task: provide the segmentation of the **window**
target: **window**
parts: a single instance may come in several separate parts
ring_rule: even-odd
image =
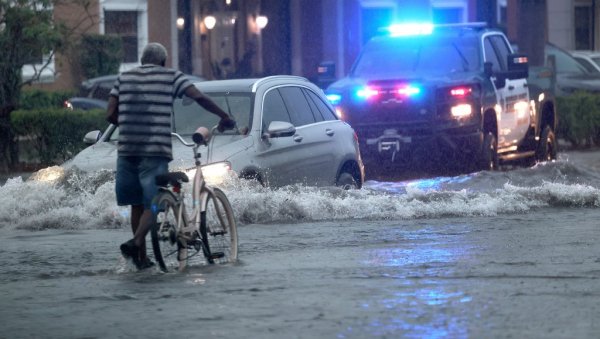
[[[575,50],[593,50],[593,37],[592,33],[593,25],[593,11],[591,5],[585,5],[581,6],[576,6],[574,11],[575,17]]]
[[[334,112],[322,101],[320,97],[313,92],[309,90],[305,89],[304,92],[309,96],[309,101],[313,106],[314,104],[319,111],[314,114],[322,117],[316,119],[317,121],[326,120],[338,120]]]
[[[363,44],[367,42],[370,38],[377,35],[382,25],[388,24],[394,21],[394,9],[389,7],[367,7],[362,9],[361,14],[362,36],[362,40]]]
[[[303,126],[309,124],[315,123],[315,119],[310,108],[309,104],[304,95],[299,87],[293,87],[283,87],[279,89],[282,96],[290,114],[291,120],[294,126]]]
[[[400,38],[389,38],[378,41],[371,41],[363,50],[352,71],[352,75],[357,77],[388,76],[392,73],[396,76],[413,77],[416,73],[420,76],[424,74],[434,76],[438,75],[443,76],[453,72],[463,72],[477,70],[480,64],[478,41],[475,37],[440,37],[434,36],[420,36]]]
[[[22,69],[22,77],[24,81],[29,80],[39,75],[39,77],[35,82],[44,83],[50,83],[54,82],[55,78],[55,66],[54,57],[49,55],[44,55],[39,58],[34,58],[36,59],[30,61],[31,63],[24,65]]]
[[[148,43],[148,0],[98,0],[101,6],[100,17],[100,34],[115,34],[121,37],[123,41],[124,54],[124,58],[119,70],[119,72],[126,71],[139,65],[139,61],[143,47]]]
[[[484,41],[484,47],[485,61],[488,62],[492,63],[492,72],[496,72],[506,69],[502,66],[505,65],[500,61],[493,45],[492,41],[490,37],[486,37]]]
[[[31,54],[25,62],[25,64],[22,68],[22,81],[28,81],[37,77],[35,81],[37,83],[52,83],[55,79],[55,69],[54,52],[49,52],[48,54],[44,54],[41,48],[31,52]],[[52,15],[53,6],[51,4],[47,7],[37,3],[36,8],[36,12]],[[0,31],[3,28],[0,24]]]
[[[503,67],[503,69],[508,69],[507,60],[508,62],[508,57],[511,52],[509,47],[506,41],[502,36],[498,35],[495,35],[490,38],[493,43],[499,58],[500,62]]]
[[[138,23],[137,21],[138,13],[134,11],[105,11],[104,15],[105,25],[105,34],[113,34],[121,37],[123,50],[123,62],[128,63],[134,63],[139,61],[138,52]]]
[[[574,58],[590,72],[588,73],[600,73],[596,67],[589,61],[588,60],[583,58],[576,57]]]
[[[430,0],[429,2],[431,5],[431,11],[433,22],[437,24],[443,24],[467,22],[468,18],[467,16],[469,3],[472,3],[474,1],[464,0]]]
[[[456,8],[449,7],[445,8],[432,8],[433,16],[433,22],[437,24],[441,24],[458,23],[465,21],[464,20],[463,8]]]
[[[208,128],[215,126],[219,123],[219,117],[200,106],[191,98],[184,96],[183,98],[174,100],[174,121],[173,130],[182,135],[192,135],[195,130],[200,126],[204,126]],[[240,130],[251,128],[251,121],[252,97],[250,93],[212,92],[204,92],[209,97],[222,109],[226,112],[231,112]]]
[[[271,122],[276,121],[282,121],[291,123],[291,119],[281,96],[278,90],[275,89],[268,92],[265,96],[263,107],[263,129],[266,130]]]

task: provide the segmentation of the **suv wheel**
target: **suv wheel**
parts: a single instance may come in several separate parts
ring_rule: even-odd
[[[492,171],[498,169],[498,163],[497,144],[495,136],[489,131],[485,136],[483,142],[482,149],[479,160],[479,169]]]
[[[351,173],[346,172],[342,172],[338,177],[336,181],[336,186],[343,188],[345,190],[354,189],[358,189],[358,186],[355,179],[352,175]]]
[[[536,160],[541,162],[555,160],[557,155],[557,144],[555,136],[550,126],[546,126],[542,132],[536,153]]]

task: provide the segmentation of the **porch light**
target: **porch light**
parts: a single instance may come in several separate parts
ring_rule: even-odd
[[[268,19],[266,16],[260,15],[256,17],[256,23],[258,28],[262,30],[263,29],[265,28],[268,23]]]
[[[216,23],[216,19],[214,16],[210,15],[204,18],[203,22],[205,26],[208,30],[212,30],[215,27]]]
[[[179,30],[183,29],[185,22],[184,18],[180,17],[178,17],[176,21],[176,25]]]

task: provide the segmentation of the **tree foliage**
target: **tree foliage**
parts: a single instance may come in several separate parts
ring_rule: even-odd
[[[120,37],[113,35],[91,34],[85,34],[81,40],[80,57],[79,55],[82,71],[86,78],[91,78],[118,73],[122,58],[122,42]]]
[[[23,66],[39,59],[44,55],[51,55],[65,50],[82,21],[69,28],[65,23],[54,19],[53,14],[53,7],[67,4],[86,8],[90,6],[91,0],[0,0],[0,143],[0,171],[6,171],[19,160],[13,132],[10,123],[10,113],[18,107],[22,86],[26,84],[37,80],[42,71],[47,67],[49,62],[36,69],[36,75],[24,82],[21,75]]]

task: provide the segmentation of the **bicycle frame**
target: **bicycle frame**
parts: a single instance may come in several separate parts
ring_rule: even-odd
[[[199,145],[195,143],[188,143],[178,134],[172,133],[184,146],[192,147],[194,155],[196,172],[193,179],[192,198],[192,213],[188,215],[185,209],[185,192],[182,190],[179,194],[180,206],[178,220],[178,227],[181,231],[180,236],[184,236],[184,241],[191,239],[193,232],[199,230],[201,221],[200,216],[202,212],[206,212],[207,200],[214,195],[213,191],[205,182],[201,167],[200,154],[198,151]],[[215,209],[219,212],[220,207],[215,203]],[[217,213],[221,222],[224,222],[221,217],[221,213]],[[208,153],[210,149],[206,143]],[[204,237],[205,235],[200,235]]]
[[[151,229],[153,250],[162,270],[167,271],[164,259],[176,252],[179,270],[183,270],[187,264],[187,259],[201,252],[210,264],[217,262],[226,262],[237,259],[237,233],[232,208],[224,193],[220,189],[211,187],[207,184],[203,175],[199,150],[200,145],[207,146],[209,153],[211,149],[210,131],[201,126],[193,135],[193,143],[187,143],[179,134],[171,133],[184,145],[193,148],[196,172],[192,182],[192,202],[189,215],[186,205],[186,190],[182,188],[183,182],[189,182],[189,177],[182,172],[169,172],[169,174],[161,175],[156,178],[161,193],[156,196],[153,205],[153,213],[158,217],[161,206],[165,206],[165,217]],[[161,248],[164,243],[165,249]]]

